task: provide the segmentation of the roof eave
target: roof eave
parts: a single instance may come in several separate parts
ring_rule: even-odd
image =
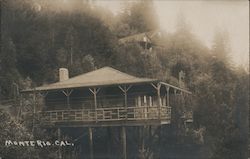
[[[152,79],[147,81],[131,82],[120,83],[108,84],[100,84],[94,85],[78,86],[67,87],[55,88],[41,88],[37,87],[33,89],[30,89],[22,90],[19,92],[24,93],[37,92],[50,91],[70,89],[77,88],[83,88],[98,87],[102,87],[120,85],[127,85],[136,84],[134,85],[141,84],[150,83],[161,82],[157,79]]]
[[[163,82],[159,82],[162,84],[169,87],[179,90],[188,94],[192,94],[193,93],[189,91],[182,88],[180,88],[176,86]]]

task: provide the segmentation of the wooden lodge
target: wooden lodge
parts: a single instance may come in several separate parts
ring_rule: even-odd
[[[22,91],[23,95],[28,93],[33,94],[34,104],[34,112],[41,121],[39,126],[51,128],[80,127],[85,127],[89,128],[90,138],[92,145],[92,128],[97,127],[110,127],[114,126],[122,128],[123,148],[123,158],[126,158],[126,126],[142,126],[151,125],[158,126],[171,123],[171,98],[174,96],[179,94],[189,96],[190,92],[181,88],[160,81],[156,79],[144,78],[140,78],[126,74],[110,67],[105,67],[71,78],[68,77],[68,70],[63,68],[59,69],[59,82],[54,83]],[[35,100],[41,95],[43,98],[42,104]],[[93,149],[91,155],[93,159]],[[186,120],[190,121],[191,117]]]

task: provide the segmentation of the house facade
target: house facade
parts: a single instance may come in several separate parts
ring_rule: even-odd
[[[63,68],[59,69],[59,82],[54,83],[31,89],[23,90],[21,94],[33,94],[34,104],[33,113],[39,118],[40,126],[47,128],[56,128],[60,130],[61,128],[82,127],[89,128],[89,132],[90,140],[92,140],[92,129],[96,127],[121,127],[123,151],[123,158],[126,158],[126,126],[160,126],[172,123],[171,122],[171,109],[174,97],[179,95],[184,96],[188,96],[192,93],[186,90],[155,79],[135,77],[110,67],[104,67],[75,77],[69,78],[69,74],[67,69]],[[192,119],[190,115],[188,117],[184,115],[185,121],[191,122]],[[37,97],[39,96],[43,98],[42,102],[37,102]],[[92,154],[90,158],[93,158],[93,150]]]

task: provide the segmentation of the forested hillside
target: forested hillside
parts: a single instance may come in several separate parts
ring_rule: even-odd
[[[164,139],[160,146],[171,154],[172,149],[187,148],[202,147],[196,155],[207,155],[196,158],[227,159],[240,159],[246,158],[247,154],[249,83],[249,73],[243,69],[232,65],[229,55],[228,37],[221,31],[215,32],[213,47],[209,48],[192,33],[184,18],[177,22],[175,33],[163,33],[161,37],[164,44],[162,51],[155,49],[148,53],[136,43],[120,44],[118,40],[123,37],[135,34],[160,29],[152,1],[130,3],[124,2],[124,8],[116,15],[103,8],[75,0],[68,4],[57,5],[61,0],[50,1],[46,0],[2,0],[1,21],[1,42],[0,65],[0,99],[12,99],[15,95],[12,84],[18,84],[20,89],[26,88],[28,80],[32,83],[31,87],[58,81],[58,68],[62,67],[69,68],[70,77],[105,66],[109,66],[136,76],[157,78],[170,83],[176,85],[174,78],[178,78],[178,74],[181,70],[185,72],[185,82],[188,88],[193,94],[193,100],[194,122],[188,130],[179,130],[168,128],[163,130]],[[0,114],[1,118],[1,128],[7,117]],[[12,133],[18,133],[19,131],[12,132],[8,132],[6,136],[0,134],[0,138],[4,138]]]

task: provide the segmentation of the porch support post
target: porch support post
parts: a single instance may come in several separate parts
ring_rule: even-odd
[[[89,141],[90,155],[90,159],[93,159],[94,158],[93,151],[93,135],[92,128],[90,127],[88,128],[89,134]]]
[[[39,92],[39,96],[40,94],[44,99],[48,94],[48,92]]]
[[[59,146],[58,155],[58,159],[62,159],[62,148],[63,147]],[[58,134],[58,140],[61,141],[61,130],[59,126],[58,128],[58,132],[57,130]]]
[[[157,85],[157,90],[158,100],[159,104],[158,107],[159,113],[158,111],[159,115],[159,119],[161,119],[161,106],[162,108],[161,98],[160,91],[161,85],[159,82]]]
[[[161,105],[162,107],[161,96],[160,91],[161,87],[161,83],[157,83],[157,85],[156,85],[152,83],[150,84],[157,90],[158,104],[158,116],[160,120],[161,118]]]
[[[170,100],[169,97],[170,99],[169,92],[170,87],[166,86],[167,96],[167,106],[170,106],[170,102],[169,104]]]
[[[122,86],[118,86],[121,91],[122,89],[122,91],[124,94],[124,101],[126,109],[127,107],[127,94],[128,90],[133,86],[131,85],[130,84],[127,88],[127,86],[123,86],[122,88]]]
[[[126,151],[127,153],[126,144],[126,129],[123,125],[122,127],[121,135],[122,141],[122,151],[123,155],[122,153],[123,157],[121,158],[126,159],[127,159],[127,156]]]
[[[70,104],[69,97],[73,91],[74,90],[65,90],[67,91],[64,90],[62,91],[63,93],[67,98],[67,107],[70,108]]]
[[[141,130],[142,136],[142,143],[141,150],[144,155],[145,151],[145,132],[146,126],[144,126],[146,125],[142,126]]]
[[[161,149],[162,145],[162,127],[160,124],[159,129],[159,158],[161,158],[162,152],[162,147]]]
[[[40,96],[44,97],[43,98],[43,101],[45,101],[45,99],[49,92],[47,91],[45,92],[38,92]],[[44,108],[41,109],[47,109],[46,104],[44,104]]]
[[[90,92],[94,95],[94,105],[95,111],[97,108],[97,94],[100,90],[100,88],[92,88],[94,89],[89,88]]]
[[[127,111],[127,94],[128,90],[133,86],[131,85],[130,84],[127,88],[126,84],[125,86],[121,87],[123,86],[118,86],[120,90],[124,93],[124,102],[126,113]],[[127,120],[127,116],[126,114],[126,118]]]
[[[177,90],[175,88],[174,90],[174,94],[176,95],[177,94]]]
[[[100,90],[100,88],[96,88],[94,87],[93,89],[89,88],[90,92],[94,95],[94,104],[95,118],[97,122],[97,111],[96,113],[97,107],[97,94]]]
[[[125,91],[124,94],[124,101],[126,109],[127,109],[127,91]]]
[[[111,127],[107,127],[107,139],[106,137],[107,141],[107,150],[108,158],[111,158],[112,156],[112,147],[111,149],[112,143],[112,132]]]

